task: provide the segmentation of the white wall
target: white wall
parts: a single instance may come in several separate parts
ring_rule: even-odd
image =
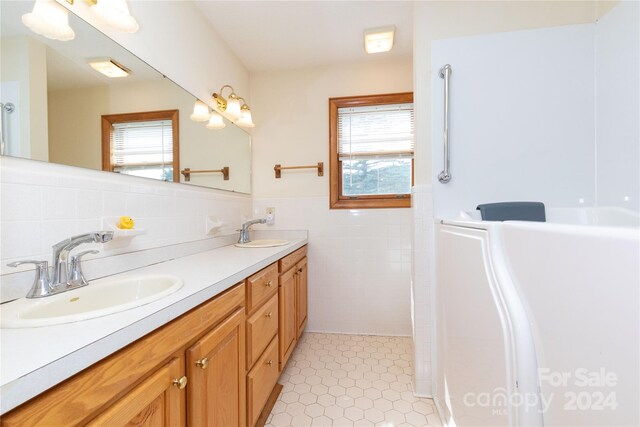
[[[17,90],[17,98],[9,99],[3,93],[1,103],[12,102],[16,108],[13,114],[13,123],[19,123],[19,129],[10,130],[16,138],[11,147],[10,154],[44,161],[48,160],[47,127],[42,125],[47,122],[47,93],[46,50],[45,45],[30,37],[3,37],[0,42],[2,48],[3,58],[1,62],[1,73],[3,81],[7,83],[12,82]],[[38,120],[31,119],[36,116]]]
[[[595,204],[594,65],[594,50],[595,24],[579,25],[437,41],[432,44],[432,87],[441,89],[434,91],[432,115],[433,125],[433,181],[434,213],[437,218],[456,218],[461,210],[474,210],[479,203],[510,201],[540,201],[552,207],[576,206],[583,203],[590,207]],[[438,77],[438,68],[445,64],[451,64],[452,68],[449,116],[451,181],[445,185],[436,182],[442,166],[443,147],[442,142],[444,97],[442,93],[443,80]]]
[[[252,112],[257,125],[253,132],[254,202],[254,217],[263,217],[266,207],[276,207],[276,223],[273,228],[309,228],[309,318],[308,329],[314,331],[374,334],[407,335],[411,334],[410,311],[410,287],[411,209],[329,210],[329,134],[328,99],[334,97],[412,91],[412,60],[402,59],[252,74]],[[283,171],[281,179],[274,179],[273,165],[313,165],[320,161],[325,163],[325,175],[319,178],[314,170]]]
[[[596,31],[596,144],[597,204],[601,206],[616,206],[640,211],[640,99],[640,4],[636,1],[624,1],[597,22]]]

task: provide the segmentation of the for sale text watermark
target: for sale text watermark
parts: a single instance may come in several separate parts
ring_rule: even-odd
[[[523,408],[527,411],[547,412],[553,404],[555,408],[559,405],[566,411],[594,411],[615,410],[618,405],[614,389],[618,382],[618,375],[603,368],[592,370],[580,368],[570,371],[554,371],[546,368],[538,369],[538,383],[543,393],[537,391],[527,392],[519,390],[509,392],[503,388],[497,388],[489,392],[467,393],[463,396],[463,403],[469,407],[475,407],[490,408],[494,415],[503,415],[507,413],[507,408]]]

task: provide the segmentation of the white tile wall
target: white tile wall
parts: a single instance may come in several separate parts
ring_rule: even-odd
[[[12,288],[31,285],[32,273],[16,275],[16,271],[24,271],[33,267],[14,269],[5,266],[10,262],[24,259],[51,260],[51,245],[70,236],[104,228],[103,217],[133,216],[136,221],[136,228],[146,230],[146,234],[138,236],[128,241],[116,241],[95,247],[103,252],[93,258],[101,258],[135,252],[138,259],[142,258],[141,251],[212,238],[206,232],[205,225],[207,216],[224,223],[215,235],[221,236],[232,234],[251,213],[251,200],[249,196],[231,194],[209,189],[176,184],[20,159],[2,157],[0,161],[0,225],[2,237],[0,243],[0,277],[4,285],[0,289],[4,300],[8,282]],[[156,261],[172,254],[166,250],[164,255],[155,252],[149,259]],[[137,264],[128,263],[129,269]],[[92,247],[86,244],[82,250]],[[91,265],[89,255],[86,262]]]
[[[412,314],[413,318],[414,364],[414,388],[417,395],[422,396],[432,396],[432,346],[434,270],[434,224],[432,194],[430,185],[416,185],[413,189],[413,219],[414,223],[413,250]]]
[[[388,335],[411,335],[410,307],[411,241],[411,209],[330,210],[328,196],[313,197],[275,198],[254,198],[254,217],[264,217],[266,207],[276,207],[276,223],[272,226],[261,226],[255,228],[274,229],[309,229],[309,300],[314,302],[309,305],[308,331]]]

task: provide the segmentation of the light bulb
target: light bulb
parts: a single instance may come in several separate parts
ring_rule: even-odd
[[[65,41],[74,39],[75,35],[73,29],[69,26],[68,19],[68,11],[62,6],[55,2],[55,0],[36,0],[32,12],[22,15],[22,20],[23,24],[36,33],[42,35],[47,38],[56,40]]]
[[[92,13],[101,20],[110,26],[119,31],[127,33],[134,33],[138,31],[139,27],[138,23],[130,14],[126,0],[98,0],[98,3],[90,7]]]
[[[206,126],[206,128],[216,130],[225,128],[225,124],[222,116],[215,112],[212,112],[209,120]]]
[[[210,118],[209,108],[203,101],[197,100],[194,105],[193,112],[190,117],[193,121],[201,122],[208,121]]]
[[[232,93],[227,101],[225,112],[228,118],[234,122],[241,117],[241,109],[239,101],[236,96]]]
[[[252,120],[250,109],[243,106],[240,119],[235,122],[235,124],[242,127],[251,128],[255,127],[255,125]]]

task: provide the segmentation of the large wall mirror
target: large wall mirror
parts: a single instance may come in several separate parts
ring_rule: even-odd
[[[222,129],[207,129],[204,123],[190,120],[196,98],[77,16],[69,14],[70,24],[77,35],[70,41],[49,40],[32,32],[21,23],[21,16],[31,11],[34,2],[0,1],[1,72],[0,101],[2,105],[2,135],[5,155],[99,170],[105,170],[244,193],[251,192],[251,148],[250,135],[225,119],[226,127]],[[130,71],[127,77],[110,78],[96,71],[89,63],[97,60],[112,60]],[[181,171],[222,171],[226,168],[227,172],[190,173],[188,183]],[[172,166],[176,161],[178,171]]]

